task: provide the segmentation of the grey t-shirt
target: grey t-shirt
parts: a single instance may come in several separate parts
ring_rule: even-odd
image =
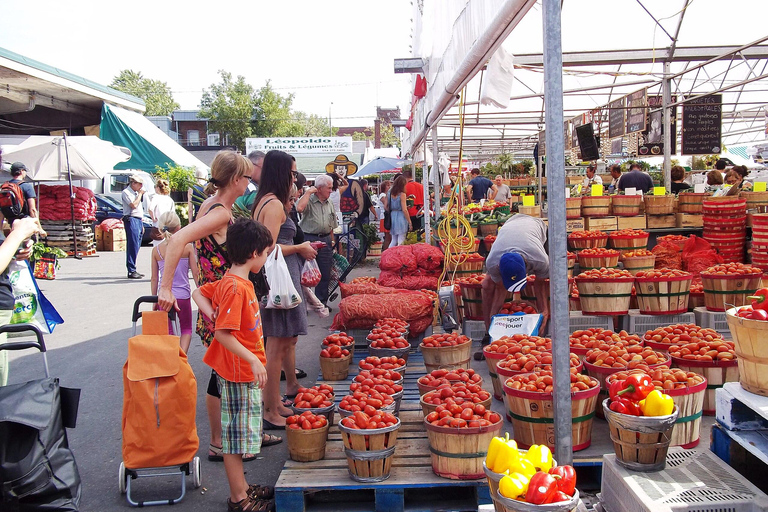
[[[497,237],[486,260],[487,271],[495,282],[501,282],[501,276],[499,272],[499,263],[502,255],[509,252],[515,252],[524,257],[528,274],[532,274],[539,278],[549,278],[549,260],[544,247],[547,239],[547,228],[541,219],[522,214],[516,214],[509,219],[498,232]]]
[[[510,192],[510,188],[506,184],[502,184],[497,186],[497,191],[496,195],[493,199],[498,202],[508,203],[511,195]]]
[[[144,215],[142,202],[140,201],[136,208],[132,208],[131,203],[135,200],[139,193],[135,191],[129,186],[124,189],[121,195],[124,216],[130,216],[142,219]]]

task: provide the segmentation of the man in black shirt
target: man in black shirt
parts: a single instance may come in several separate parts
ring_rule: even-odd
[[[635,188],[636,190],[640,190],[646,195],[654,185],[653,180],[649,175],[641,170],[641,166],[638,164],[631,164],[629,172],[621,176],[619,183],[619,190],[623,191],[629,188]]]

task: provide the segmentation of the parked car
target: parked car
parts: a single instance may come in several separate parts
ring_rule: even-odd
[[[97,208],[95,213],[96,219],[94,226],[109,218],[122,219],[123,215],[123,211],[122,204],[110,196],[103,194],[96,194],[95,197],[97,204]],[[144,232],[142,240],[142,245],[147,245],[151,243],[150,232],[153,225],[150,216],[145,213],[143,220]]]

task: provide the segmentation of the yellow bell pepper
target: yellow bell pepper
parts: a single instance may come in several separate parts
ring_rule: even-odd
[[[525,476],[530,479],[537,471],[533,464],[525,458],[519,458],[509,469],[510,473],[519,473]]]
[[[545,445],[531,445],[525,458],[532,463],[532,464],[538,471],[548,472],[553,465],[553,457],[550,449]]]
[[[639,406],[644,416],[666,416],[672,414],[675,405],[672,397],[662,393],[658,390],[653,390],[644,400],[639,401]]]
[[[528,489],[530,479],[524,475],[517,473],[513,473],[502,477],[499,483],[499,493],[503,496],[510,499],[516,499],[521,496],[524,496]]]
[[[499,473],[505,473],[515,463],[519,460],[519,453],[516,442],[512,439],[509,439],[509,434],[507,433],[504,438],[500,437],[493,438],[489,446],[488,453],[486,459],[486,466],[492,471]]]
[[[502,445],[504,445],[508,439],[509,435],[507,432],[506,439],[502,437],[495,437],[490,441],[486,457],[486,465],[491,471],[495,466],[495,464],[498,458],[498,454],[500,453]]]

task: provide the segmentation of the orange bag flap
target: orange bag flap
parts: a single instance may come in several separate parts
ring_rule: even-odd
[[[149,335],[165,335],[169,334],[168,325],[168,313],[165,311],[144,311],[142,314],[142,334]]]
[[[150,335],[144,334],[129,338],[128,345],[127,378],[132,381],[140,381],[153,378],[173,376],[179,372],[180,365],[179,350],[179,337],[171,335]]]

